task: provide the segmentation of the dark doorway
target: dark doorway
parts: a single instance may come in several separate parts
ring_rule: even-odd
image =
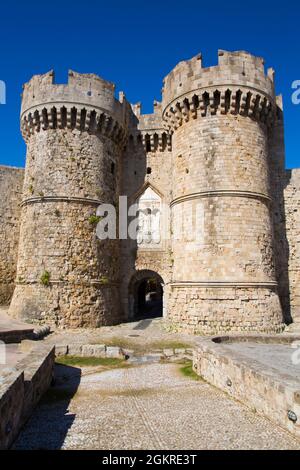
[[[162,300],[163,292],[162,287],[157,278],[149,278],[140,282],[137,292],[137,312],[136,317],[143,318],[153,318],[157,317],[162,316],[163,298]]]
[[[132,282],[133,306],[133,311],[130,317],[135,320],[141,319],[161,317],[163,314],[163,280],[157,273],[150,271],[143,271],[137,273]]]

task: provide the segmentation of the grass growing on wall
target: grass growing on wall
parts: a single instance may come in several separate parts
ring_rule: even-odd
[[[50,278],[51,276],[49,272],[48,271],[44,271],[42,275],[41,276],[40,280],[41,284],[45,286],[49,286],[50,282]]]
[[[89,224],[92,225],[97,225],[102,219],[102,217],[95,215],[91,215],[88,220],[89,220]]]

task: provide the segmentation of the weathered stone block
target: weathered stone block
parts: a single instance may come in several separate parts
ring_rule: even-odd
[[[118,347],[108,346],[106,348],[106,357],[111,358],[123,358],[123,354],[122,349]]]
[[[69,344],[68,347],[68,354],[72,356],[80,356],[82,353],[82,346],[83,345],[74,343],[75,344]]]

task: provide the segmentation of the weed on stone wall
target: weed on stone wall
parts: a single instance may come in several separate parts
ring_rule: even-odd
[[[44,271],[40,278],[40,280],[41,284],[45,286],[49,286],[50,282],[50,278],[51,276],[49,272],[48,271]]]

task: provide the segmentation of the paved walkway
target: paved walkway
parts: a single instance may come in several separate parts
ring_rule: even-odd
[[[245,356],[266,366],[266,371],[273,369],[280,374],[283,374],[299,381],[300,377],[300,341],[296,341],[294,349],[292,345],[276,344],[272,343],[268,344],[246,342],[228,343],[229,344],[224,343],[221,345],[239,354],[240,357]]]
[[[197,381],[182,376],[178,365],[155,363],[129,368],[115,369],[106,371],[90,368],[81,369],[62,366],[58,366],[57,401],[49,401],[39,406],[17,440],[15,447],[21,449],[157,449],[300,449],[300,443],[287,433],[211,386],[205,382]],[[74,396],[70,399],[64,394],[68,391]]]
[[[162,318],[148,319],[120,324],[115,326],[109,326],[92,329],[57,330],[45,338],[46,343],[58,345],[79,343],[80,344],[99,344],[116,345],[124,348],[133,349],[137,352],[145,353],[149,351],[155,351],[155,349],[163,349],[173,345],[179,347],[193,347],[197,342],[197,337],[181,333],[176,333],[168,331]]]

